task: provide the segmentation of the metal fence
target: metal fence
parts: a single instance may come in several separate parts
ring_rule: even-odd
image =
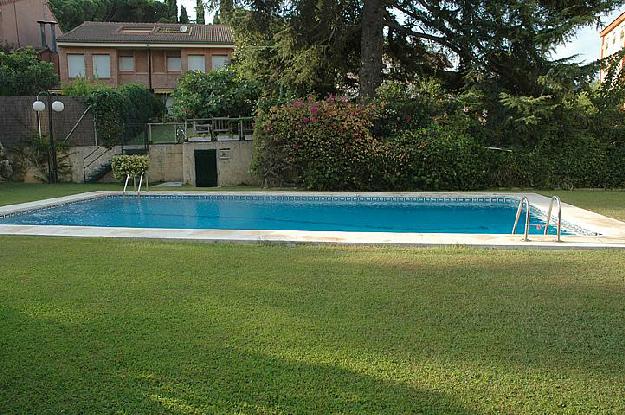
[[[173,144],[180,143],[185,141],[185,123],[170,122],[170,123],[147,123],[148,135],[148,140],[150,144]]]
[[[254,121],[253,117],[242,117],[236,118],[219,117],[207,119],[192,119],[186,120],[184,131],[186,141],[227,141],[238,140],[243,141],[248,140],[252,140],[252,136],[254,127]]]

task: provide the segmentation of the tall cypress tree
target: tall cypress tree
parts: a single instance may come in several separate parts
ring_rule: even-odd
[[[222,22],[227,23],[230,16],[232,12],[234,7],[233,0],[220,0],[219,5],[219,17]]]
[[[177,0],[167,0],[168,10],[168,16],[172,23],[174,23],[178,22],[178,9]]]
[[[181,6],[179,22],[180,23],[188,24],[189,22],[189,18],[185,6]]]
[[[202,0],[197,0],[195,9],[196,13],[196,23],[199,24],[205,24],[205,9],[204,4]]]

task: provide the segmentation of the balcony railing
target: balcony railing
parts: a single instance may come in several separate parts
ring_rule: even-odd
[[[185,127],[186,141],[226,141],[239,140],[241,141],[252,140],[252,136],[254,127],[254,121],[253,117],[242,117],[236,118],[218,117],[207,119],[194,119],[186,120]]]
[[[237,118],[217,117],[219,118],[199,119],[190,119],[183,122],[159,123],[148,123],[148,139],[150,144],[170,144],[181,143],[187,141],[195,142],[208,141],[248,141],[252,140],[254,121],[253,117],[241,117]]]

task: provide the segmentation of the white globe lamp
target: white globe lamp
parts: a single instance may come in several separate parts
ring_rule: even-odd
[[[37,112],[41,112],[45,110],[46,106],[45,105],[42,101],[37,100],[32,104],[33,110]]]
[[[56,112],[60,112],[64,110],[64,105],[62,102],[58,101],[54,101],[51,106],[52,106],[52,109]]]

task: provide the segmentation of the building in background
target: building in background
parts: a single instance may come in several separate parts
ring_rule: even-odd
[[[40,59],[53,63],[58,70],[58,60],[56,40],[62,33],[46,0],[0,0],[0,48],[17,49],[28,47],[32,47],[38,52]]]
[[[193,70],[205,72],[228,65],[234,48],[233,36],[230,27],[223,25],[144,23],[86,22],[63,35],[58,39],[61,83],[65,84],[79,78],[100,82],[115,86],[127,83],[141,83],[157,94],[168,94],[172,92],[180,76],[188,71]]]
[[[601,51],[600,55],[601,59],[606,58],[624,49],[625,47],[625,13],[622,13],[613,21],[600,32],[601,42]],[[606,72],[603,68],[600,73],[600,78],[602,82],[606,74]],[[623,60],[621,60],[619,64],[619,70],[623,64]]]

